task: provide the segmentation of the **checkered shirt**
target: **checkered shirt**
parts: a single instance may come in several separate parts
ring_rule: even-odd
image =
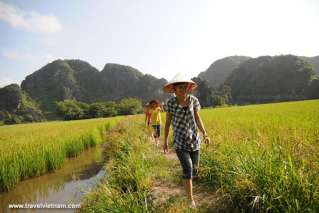
[[[182,149],[190,151],[194,151],[199,150],[200,146],[200,139],[195,119],[194,109],[200,110],[200,104],[197,98],[192,95],[188,95],[189,106],[184,107],[180,106],[177,101],[176,96],[167,101],[166,111],[172,115],[172,122],[174,133],[174,149]]]

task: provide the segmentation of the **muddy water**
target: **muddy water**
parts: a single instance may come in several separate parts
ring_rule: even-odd
[[[65,212],[75,212],[76,208],[71,209],[45,208],[41,208],[33,209],[29,208],[19,209],[9,209],[9,204],[40,204],[47,205],[54,204],[52,205],[63,204],[79,204],[82,196],[92,188],[105,174],[104,168],[102,168],[104,160],[101,146],[89,149],[80,154],[78,157],[67,159],[64,163],[61,169],[55,171],[41,176],[28,179],[18,183],[14,190],[0,194],[0,212],[58,212],[58,213]]]

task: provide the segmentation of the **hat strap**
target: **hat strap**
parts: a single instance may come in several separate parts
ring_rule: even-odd
[[[187,90],[188,92],[192,90],[193,85],[190,83],[188,83]]]

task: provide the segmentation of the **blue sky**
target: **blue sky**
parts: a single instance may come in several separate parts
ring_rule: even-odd
[[[319,20],[319,1],[315,0],[191,0],[62,0],[49,1],[31,0],[0,0],[0,87],[13,82],[20,84],[25,77],[55,59],[80,59],[88,62],[101,71],[106,63],[117,63],[131,66],[145,73],[151,74],[159,78],[163,77],[168,80],[178,72],[184,72],[190,77],[196,76],[210,66],[215,60],[232,55],[244,55],[254,57],[265,55],[291,54],[309,56],[319,55],[319,31],[318,26]]]

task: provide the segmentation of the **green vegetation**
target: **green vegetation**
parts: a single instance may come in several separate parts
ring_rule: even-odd
[[[172,184],[177,185],[181,185],[180,170],[175,168],[179,168],[178,161],[167,158],[159,151],[159,148],[149,141],[146,131],[142,116],[136,116],[122,123],[112,130],[107,139],[108,143],[107,149],[110,159],[106,165],[107,175],[95,189],[87,194],[83,200],[81,211],[86,213],[95,212],[174,212],[189,212],[186,200],[183,194],[173,198],[166,196],[164,202],[152,193],[154,185],[159,184],[163,184],[169,187]]]
[[[309,63],[309,65],[310,63],[315,73],[319,75],[319,56],[310,57],[300,56],[300,58]]]
[[[223,84],[227,78],[238,65],[252,58],[244,56],[243,56],[230,56],[214,61],[206,71],[202,72],[197,76],[202,80],[206,80],[209,86],[213,88],[217,88]]]
[[[63,122],[52,122],[37,124],[26,124],[6,126],[0,126],[0,191],[4,191],[12,189],[19,181],[29,177],[40,175],[48,171],[51,171],[61,167],[66,157],[72,157],[77,155],[82,151],[90,146],[93,146],[104,141],[105,131],[120,121],[122,117],[118,117],[110,119],[94,119],[77,121]]]
[[[205,185],[208,193],[215,193],[214,198],[208,206],[200,206],[199,211],[221,210],[225,212],[319,212],[319,146],[318,142],[319,134],[319,100],[220,108],[201,110],[201,114],[207,130],[213,142],[210,146],[202,145],[200,173],[199,181],[194,185]],[[107,175],[92,192],[88,193],[83,201],[82,212],[189,212],[187,205],[183,203],[183,194],[170,195],[163,203],[156,203],[151,191],[156,183],[165,183],[168,189],[175,184],[182,185],[180,178],[180,167],[173,161],[164,157],[153,144],[148,141],[143,116],[139,115],[131,117],[120,123],[117,127],[107,134],[107,149],[109,156],[109,160],[106,165]],[[115,124],[122,119],[98,119],[40,124],[5,126],[0,126],[0,182],[3,189],[11,189],[20,179],[34,175],[38,175],[48,170],[58,168],[65,157],[75,155],[89,144],[101,141],[101,130],[105,129],[105,123]]]
[[[145,75],[138,70],[132,67],[116,64],[106,64],[104,68],[100,71],[86,62],[81,60],[55,60],[28,76],[22,81],[21,88],[30,95],[31,98],[41,104],[41,109],[49,119],[55,119],[55,102],[71,99],[87,103],[103,102],[108,101],[118,101],[125,98],[130,98],[137,97],[145,102],[154,98],[161,99],[166,98],[162,88],[166,81],[165,79],[158,79],[150,75]]]
[[[107,164],[107,175],[102,183],[98,185],[94,191],[87,194],[81,212],[156,212],[151,197],[151,188],[157,178],[168,178],[170,175],[168,169],[170,163],[165,159],[161,153],[157,152],[155,146],[149,142],[147,138],[141,116],[127,120],[116,128],[108,136],[107,142],[109,141],[107,149],[110,156],[110,160]]]
[[[126,98],[128,99],[123,99],[117,103],[112,101],[96,103],[88,104],[74,100],[66,100],[59,102],[55,105],[57,106],[58,115],[62,116],[66,120],[74,120],[90,118],[107,117],[119,115],[131,115],[141,113],[143,112],[142,106],[142,102],[138,99],[132,98]]]
[[[212,208],[229,212],[319,212],[319,178],[318,174],[319,164],[319,146],[318,142],[319,134],[319,100],[309,101],[259,105],[202,110],[201,114],[207,129],[214,142],[209,146],[203,145],[200,172],[200,181],[195,184],[205,184],[208,191],[215,192],[218,199],[213,200],[206,208],[200,207],[199,211],[210,212]],[[129,122],[125,125],[117,129],[110,146],[112,160],[108,165],[108,175],[98,187],[86,197],[85,203],[82,212],[186,212],[191,211],[183,203],[182,196],[177,195],[167,198],[166,203],[158,206],[150,199],[150,192],[155,180],[164,182],[169,185],[178,183],[179,171],[177,171],[178,165],[174,165],[172,161],[163,160],[159,152],[154,152],[141,132],[142,124],[138,119]]]
[[[309,84],[308,88],[306,90],[306,94],[309,99],[319,99],[319,75],[314,75],[312,78],[310,83]]]
[[[203,110],[201,114],[209,134],[213,141],[213,145],[203,149],[202,156],[200,177],[203,182],[222,191],[231,211],[272,212],[319,212],[319,146],[318,142],[319,134],[319,100],[314,101],[292,102],[288,103],[257,105],[209,110]]]
[[[35,122],[60,119],[56,109],[56,103],[68,100],[75,100],[65,104],[71,108],[59,107],[60,114],[67,120],[115,116],[120,115],[135,114],[135,109],[115,108],[114,103],[124,99],[137,98],[144,103],[154,99],[164,101],[170,96],[164,93],[162,88],[167,82],[164,78],[158,79],[151,75],[143,73],[133,67],[109,63],[100,71],[83,60],[55,60],[25,78],[21,85],[21,90],[18,85],[10,86],[12,88],[0,88],[0,122],[7,124]],[[299,57],[291,55],[272,56],[253,58],[242,56],[231,56],[216,61],[204,72],[192,79],[198,83],[198,89],[195,93],[203,107],[212,107],[235,104],[267,103],[297,100],[314,99],[318,98],[319,81],[318,77],[319,57]]]
[[[214,70],[209,68],[206,72],[200,73],[199,77],[191,79],[197,83],[198,88],[195,94],[198,98],[202,106],[221,106],[227,104],[240,104],[263,103],[310,99],[314,99],[318,98],[319,81],[317,75],[315,75],[315,68],[312,63],[305,61],[299,57],[291,55],[283,55],[273,57],[269,56],[265,56],[251,59],[238,57],[243,63],[226,63],[233,57],[226,58],[215,62],[220,65],[219,71],[213,63]],[[211,76],[216,76],[216,80],[220,70],[225,70],[224,77],[220,79],[218,84],[213,80]],[[230,71],[228,66],[233,67]]]
[[[7,86],[0,89],[0,120],[5,124],[13,124],[20,123],[37,122],[45,120],[44,116],[36,103],[24,92],[23,92],[19,86],[15,84],[12,84]]]
[[[201,80],[201,78],[196,77],[191,79],[197,83],[197,88],[194,93],[194,95],[198,98],[200,103],[202,107],[214,107],[223,106],[230,103],[231,98],[231,88],[225,85],[221,86],[218,90],[216,89],[212,89],[212,88],[208,86],[208,82],[205,80]]]
[[[284,101],[295,100],[301,100],[307,98],[305,90],[306,90],[314,74],[312,66],[296,56],[290,55],[284,55],[275,57],[265,56],[248,60],[239,65],[226,80],[224,84],[230,86],[233,102],[238,103],[264,103]]]

